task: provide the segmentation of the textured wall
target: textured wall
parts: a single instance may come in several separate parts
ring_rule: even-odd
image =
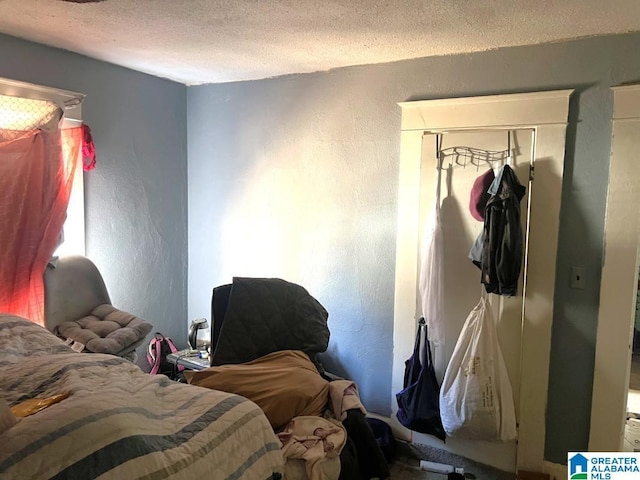
[[[186,296],[187,224],[186,201],[186,86],[142,74],[74,54],[0,35],[0,76],[8,78],[77,91],[87,95],[83,105],[83,119],[92,129],[97,151],[97,168],[85,175],[86,239],[86,254],[97,264],[103,275],[112,300],[115,305],[149,320],[157,330],[167,334],[186,346]]]
[[[332,338],[328,356],[335,369],[357,380],[368,409],[387,414],[392,400],[391,379],[394,271],[400,112],[396,102],[421,99],[574,88],[568,132],[551,360],[546,459],[564,464],[568,450],[586,450],[588,441],[591,396],[611,129],[612,97],[609,86],[623,82],[640,81],[640,35],[632,34],[529,47],[510,48],[475,54],[422,59],[251,82],[192,87],[188,88],[189,150],[189,317],[208,314],[210,287],[230,280],[232,275],[277,275],[305,285],[329,310]],[[585,290],[571,290],[569,284],[571,266],[586,267],[587,283]]]
[[[397,158],[399,153],[398,122],[388,119],[389,112],[398,121],[398,111],[388,111],[394,100],[367,86],[361,70],[319,76],[290,77],[279,80],[209,87],[191,87],[188,94],[189,116],[189,317],[209,316],[211,287],[231,280],[232,276],[276,276],[302,285],[327,308],[332,336],[327,367],[356,379],[370,409],[389,414],[393,309]]]

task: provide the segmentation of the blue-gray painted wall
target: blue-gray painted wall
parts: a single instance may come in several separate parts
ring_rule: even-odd
[[[301,282],[328,308],[332,336],[327,361],[330,367],[356,380],[367,408],[388,415],[392,399],[391,382],[393,305],[400,114],[399,101],[572,88],[576,91],[571,101],[563,191],[547,417],[546,459],[565,464],[567,451],[586,450],[588,441],[611,128],[612,96],[609,86],[640,80],[640,35],[630,34],[526,47],[507,48],[481,53],[421,59],[248,82],[190,87],[188,91],[189,177],[189,317],[206,312],[208,297],[197,286],[223,283],[234,269],[223,260],[232,243],[223,238],[231,214],[279,211],[287,230],[297,223],[303,228],[285,242],[297,259],[280,271]],[[268,254],[275,248],[260,246],[272,237],[268,224],[252,231],[238,228],[237,233],[252,235],[250,245]],[[571,266],[585,267],[588,282],[584,290],[569,289]],[[289,179],[288,201],[281,201],[282,177]],[[266,164],[283,173],[270,174]],[[252,196],[253,187],[261,193]]]
[[[234,269],[223,261],[224,248],[234,241],[223,233],[225,225],[243,230],[242,219],[230,219],[229,211],[280,213],[288,230],[300,223],[306,228],[295,239],[284,239],[289,247],[286,274],[300,280],[329,310],[332,335],[328,366],[356,378],[364,401],[373,412],[388,413],[390,402],[394,274],[400,111],[396,101],[573,88],[567,143],[547,417],[546,460],[566,463],[566,452],[587,449],[611,128],[612,96],[608,86],[640,80],[640,34],[630,34],[456,56],[421,59],[251,82],[187,87],[73,54],[0,35],[0,76],[87,93],[83,111],[86,122],[92,127],[98,152],[98,168],[86,176],[87,252],[101,268],[114,302],[153,321],[159,329],[181,340],[189,318],[209,315],[210,287],[228,280]],[[575,265],[587,268],[587,289],[570,290],[570,267]],[[268,193],[271,178],[297,192],[289,198]],[[271,233],[255,229],[243,233],[259,246],[261,238],[277,240]],[[263,204],[251,196],[257,183]],[[189,252],[189,297],[187,293],[187,237]],[[187,236],[187,189],[189,227]]]
[[[156,330],[166,334],[186,345],[187,204],[186,163],[186,86],[157,78],[75,54],[0,35],[0,77],[76,91],[87,95],[82,107],[84,122],[91,127],[96,147],[97,165],[95,170],[85,173],[86,253],[100,269],[114,305],[149,320]],[[139,348],[140,362],[144,361],[144,348]]]

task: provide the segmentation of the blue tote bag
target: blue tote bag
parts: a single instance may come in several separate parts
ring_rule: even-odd
[[[424,320],[420,318],[413,354],[405,363],[405,370],[403,390],[396,394],[397,403],[399,408],[396,415],[401,424],[413,431],[432,435],[444,441],[446,436],[441,420],[439,406],[439,395],[440,387],[438,383],[433,365],[432,356],[427,334],[427,328]],[[422,333],[424,340],[423,352],[424,364],[420,363],[420,342]]]

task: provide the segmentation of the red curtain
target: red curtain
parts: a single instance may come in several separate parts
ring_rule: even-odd
[[[46,266],[58,243],[66,215],[66,210],[79,151],[82,145],[82,127],[53,132],[37,130],[30,131],[12,140],[0,143],[0,311],[24,317],[44,326],[44,295],[43,276]]]

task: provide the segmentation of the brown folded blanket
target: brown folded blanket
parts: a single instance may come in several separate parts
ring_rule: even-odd
[[[119,310],[109,304],[102,304],[97,307],[87,316],[77,320],[64,322],[57,326],[55,332],[59,336],[82,344],[87,351],[97,353],[116,354],[146,336],[153,329],[151,324],[129,313]]]
[[[185,376],[190,384],[237,394],[250,399],[262,409],[275,431],[284,427],[296,416],[320,416],[327,407],[329,396],[329,382],[323,379],[305,353],[295,350],[285,350],[272,353],[243,364],[218,366],[199,371],[185,372]]]

